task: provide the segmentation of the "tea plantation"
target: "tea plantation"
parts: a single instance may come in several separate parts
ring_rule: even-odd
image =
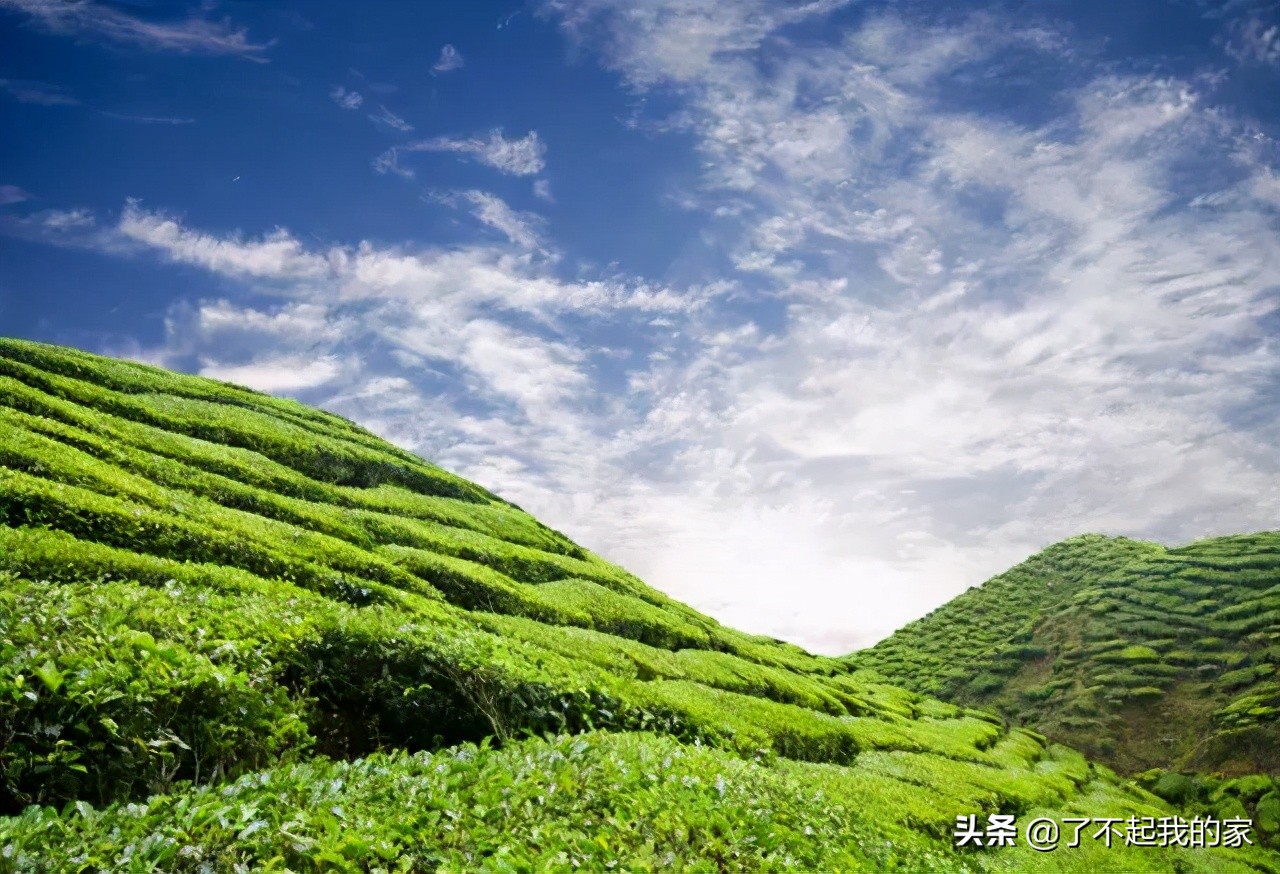
[[[327,413],[232,386],[42,344],[0,339],[0,871],[855,870],[1280,872],[1268,776],[1189,780],[1165,773],[1134,781],[998,716],[926,696],[956,691],[964,679],[935,645],[897,674],[885,658],[874,666],[902,686],[774,640],[740,633],[668,598],[488,492]],[[1083,653],[1067,665],[1099,702],[1136,680],[1171,696],[1206,653],[1225,660],[1256,638],[1274,648],[1275,569],[1276,542],[1260,536],[1173,550],[1094,538],[1065,544],[1043,565],[1083,567],[1060,575],[1063,596],[1028,630],[997,614],[974,634]],[[1235,848],[1144,847],[1093,840],[1044,854],[1024,845],[954,849],[956,816],[1161,817],[1204,810],[1257,818],[1252,845]],[[1275,688],[1258,655],[1188,676],[1212,689],[1214,737],[1258,738],[1256,755],[1235,742],[1219,761],[1268,767]],[[1129,614],[1152,622],[1153,633],[1106,650],[1100,622],[1134,636]],[[1199,612],[1176,611],[1117,592],[1161,592]],[[1213,618],[1215,641],[1184,639],[1195,617]],[[1249,579],[1218,599],[1220,576]],[[1193,595],[1170,594],[1194,572]],[[1016,669],[995,676],[1037,669],[1018,652]],[[1139,658],[1127,649],[1141,644],[1158,655]]]
[[[1016,724],[1028,726],[1129,774],[1158,770],[1241,776],[1256,772],[1249,796],[1280,816],[1280,703],[1280,531],[1209,539],[1174,549],[1119,538],[1079,537],[1056,545],[902,629],[873,648],[855,654],[846,661],[913,690],[972,706],[993,707]],[[1143,781],[1168,797],[1208,799],[1222,780],[1146,773]]]

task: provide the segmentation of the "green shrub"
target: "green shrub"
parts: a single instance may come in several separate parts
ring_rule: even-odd
[[[213,780],[261,765],[309,743],[302,703],[268,680],[261,663],[191,651],[179,643],[157,638],[132,621],[139,611],[163,611],[176,590],[146,592],[113,584],[97,587],[90,598],[77,597],[84,589],[48,587],[11,580],[0,593],[0,736],[8,739],[0,751],[0,812],[15,813],[22,804],[89,798],[98,802],[168,789],[176,779]]]

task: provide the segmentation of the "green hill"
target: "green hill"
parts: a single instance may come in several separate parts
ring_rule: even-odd
[[[662,595],[482,488],[391,446],[342,418],[239,388],[57,347],[0,339],[0,871],[434,870],[784,869],[1280,871],[1280,853],[1260,847],[1201,849],[1112,845],[1088,838],[1076,849],[1041,854],[1026,846],[954,850],[956,816],[1162,818],[1177,808],[1075,752],[984,712],[944,703],[777,641],[736,632]],[[1256,843],[1275,842],[1274,828],[1253,834]]]
[[[909,625],[876,646],[849,657],[848,662],[911,689],[971,706],[992,707],[1017,724],[1028,726],[1130,774],[1155,768],[1236,775],[1258,772],[1280,775],[1280,531],[1203,540],[1174,550],[1120,538],[1084,536],[1059,543]]]

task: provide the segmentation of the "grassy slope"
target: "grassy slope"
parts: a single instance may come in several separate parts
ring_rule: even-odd
[[[1207,539],[1175,550],[1119,538],[1081,537],[1060,543],[904,628],[875,647],[853,655],[849,661],[915,690],[971,705],[992,706],[1009,717],[1131,773],[1161,767],[1235,774],[1280,772],[1280,532]]]
[[[506,502],[329,414],[230,386],[49,346],[0,339],[0,815],[0,870],[224,869],[236,863],[279,868],[584,867],[824,867],[999,870],[1280,870],[1273,852],[1103,849],[1037,855],[1024,848],[960,854],[950,848],[950,829],[959,813],[1163,816],[1167,804],[1066,749],[995,719],[848,671],[842,662],[725,628],[575,545]]]

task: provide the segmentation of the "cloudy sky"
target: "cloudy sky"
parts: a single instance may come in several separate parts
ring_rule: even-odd
[[[151,2],[144,0],[0,0],[0,332],[150,361],[318,403],[493,489],[657,586],[731,624],[834,654],[865,645],[1055,540],[1089,530],[1179,543],[1205,535],[1278,526],[1280,476],[1280,12],[1271,0],[1111,0],[967,3],[737,0],[546,0],[538,2]]]

